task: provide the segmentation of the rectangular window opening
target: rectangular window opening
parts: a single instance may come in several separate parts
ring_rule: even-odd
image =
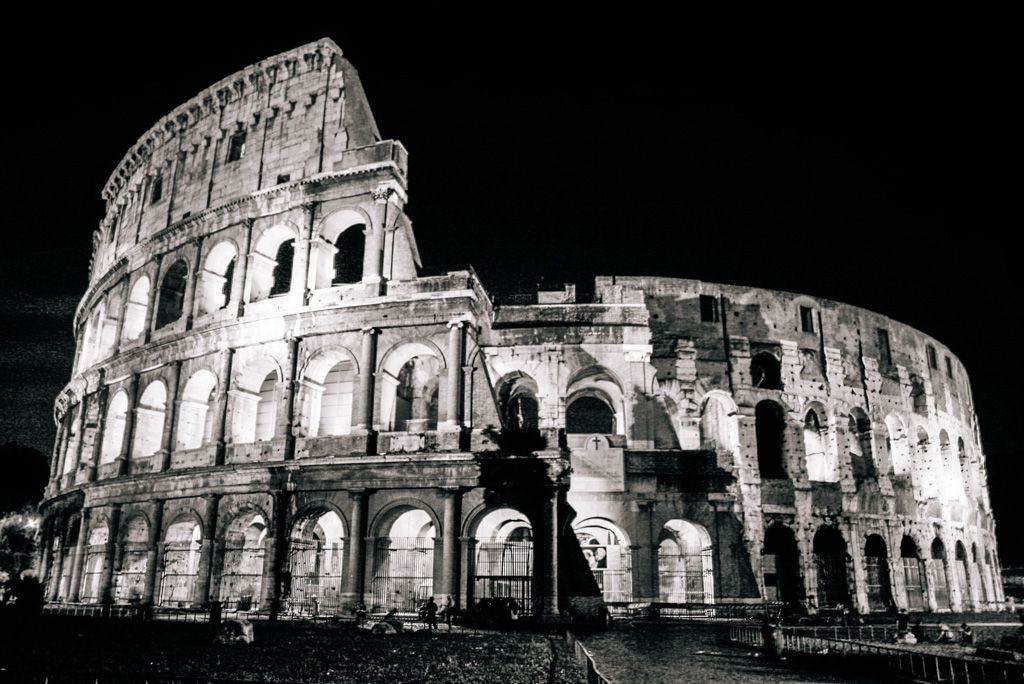
[[[953,369],[951,360],[949,356],[945,357],[946,376],[949,378],[953,378]]]
[[[800,319],[802,332],[809,333],[815,333],[814,322],[814,309],[810,307],[800,306]]]
[[[162,174],[154,177],[151,188],[151,204],[155,204],[161,200],[162,196],[163,179]]]
[[[720,322],[717,298],[711,295],[700,295],[699,299],[701,316],[701,322]]]
[[[227,162],[233,162],[242,159],[245,153],[245,149],[246,135],[245,131],[238,131],[230,137]]]
[[[926,348],[928,362],[929,368],[934,369],[938,368],[936,352],[935,348],[931,345],[927,345]]]
[[[882,369],[890,369],[892,366],[892,359],[888,331],[884,329],[877,329],[879,359]]]

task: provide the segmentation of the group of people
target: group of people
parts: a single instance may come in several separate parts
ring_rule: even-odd
[[[910,617],[905,609],[900,609],[897,615],[897,633],[894,642],[909,645],[928,642],[921,617],[916,618],[912,626],[910,622]],[[960,627],[957,634],[945,623],[939,623],[937,627],[939,634],[930,642],[935,643],[959,643],[966,646],[974,645],[974,633],[972,627],[964,621]]]

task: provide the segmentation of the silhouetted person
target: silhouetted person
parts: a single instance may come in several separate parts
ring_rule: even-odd
[[[425,617],[427,625],[431,630],[437,629],[437,618],[438,606],[431,595],[428,599],[424,607],[425,609]]]

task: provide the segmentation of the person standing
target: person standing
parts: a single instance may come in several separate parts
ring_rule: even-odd
[[[437,618],[438,606],[433,596],[430,596],[425,605],[425,617],[427,625],[430,630],[437,630]]]

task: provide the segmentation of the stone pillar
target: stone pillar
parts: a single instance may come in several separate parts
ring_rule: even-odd
[[[461,589],[460,598],[458,605],[461,610],[468,610],[473,607],[474,595],[473,597],[477,540],[473,537],[460,537],[462,550],[461,559],[461,580],[460,585]],[[530,610],[533,606],[523,606],[523,610]]]
[[[62,516],[57,520],[55,525],[57,541],[57,550],[50,569],[51,574],[46,599],[51,602],[57,600],[59,593],[60,581],[63,570],[64,555],[65,555],[64,543],[66,531],[67,521],[66,517]]]
[[[149,300],[147,305],[145,326],[144,333],[144,342],[150,342],[154,324],[156,318],[155,311],[158,301],[158,296],[160,289],[160,280],[162,255],[156,257],[156,266],[154,270],[149,295]]]
[[[444,501],[443,524],[442,564],[441,591],[439,605],[442,605],[447,598],[451,599],[453,605],[459,605],[459,532],[461,517],[461,505],[462,493],[458,487],[452,488],[442,488],[441,493]]]
[[[315,266],[313,258],[313,231],[319,202],[311,202],[303,205],[305,223],[302,229],[302,239],[296,243],[296,262],[293,266],[293,278],[301,278],[302,304],[308,305],[311,292],[315,285]]]
[[[51,489],[57,489],[57,482],[60,475],[61,460],[63,453],[63,445],[67,430],[66,425],[68,418],[68,414],[66,410],[59,423],[50,463],[50,476],[49,481]]]
[[[201,261],[202,249],[204,237],[201,235],[196,237],[192,240],[195,250],[195,256],[191,270],[188,287],[185,298],[183,309],[187,316],[186,321],[186,330],[192,330],[194,320],[197,314],[197,305],[200,299],[197,294],[200,283]]]
[[[129,464],[133,441],[138,407],[140,377],[139,373],[133,373],[131,377],[127,391],[129,402],[125,416],[124,434],[121,447],[121,451],[118,457],[118,476],[128,475],[129,470]]]
[[[558,541],[558,511],[559,489],[551,486],[546,493],[546,498],[543,504],[543,525],[541,534],[544,541],[544,558],[538,569],[542,574],[543,618],[556,619],[560,617],[559,604]]]
[[[157,584],[163,560],[162,526],[164,501],[157,499],[153,504],[149,530],[148,547],[146,558],[146,578],[141,599],[143,604],[153,604],[159,601],[158,588]]]
[[[284,370],[285,375],[284,382],[285,395],[284,456],[284,460],[293,460],[295,452],[295,438],[296,427],[294,423],[296,412],[296,394],[298,369],[299,349],[301,338],[294,337],[287,340],[288,351],[287,359]]]
[[[343,605],[355,605],[363,599],[364,585],[365,548],[367,494],[364,489],[350,489],[349,494],[352,505],[350,517],[350,525],[345,573],[343,580],[343,591],[342,595]]]
[[[232,277],[231,293],[228,304],[228,308],[236,311],[238,317],[243,317],[245,304],[248,300],[251,289],[251,280],[249,276],[251,258],[250,256],[253,220],[247,218],[244,222],[245,234],[243,251],[238,254]]]
[[[273,531],[274,535],[273,542],[268,548],[269,552],[265,558],[265,579],[270,579],[270,620],[277,620],[281,607],[283,565],[287,557],[287,522],[292,492],[287,489],[274,493]]]
[[[199,561],[198,563],[194,607],[203,607],[208,604],[210,591],[213,543],[217,529],[218,507],[220,495],[209,495],[204,497],[205,507],[203,518],[203,527]]]
[[[458,429],[462,424],[463,384],[463,375],[462,371],[464,342],[463,337],[465,325],[465,321],[453,321],[448,323],[448,358],[446,415],[445,426],[449,429]]]
[[[81,514],[78,538],[71,562],[72,562],[69,586],[68,591],[68,602],[78,602],[80,597],[81,579],[85,557],[85,548],[89,532],[89,509],[83,507]]]
[[[216,447],[215,460],[215,465],[219,466],[225,464],[227,423],[230,385],[234,350],[231,347],[223,350],[219,371],[218,384],[218,407],[219,415],[214,422],[212,439]]]
[[[165,417],[161,439],[161,448],[158,454],[158,468],[160,472],[170,469],[171,461],[171,455],[173,451],[177,420],[180,409],[181,400],[179,396],[181,368],[182,361],[173,361],[170,381],[165,404]]]
[[[62,422],[62,439],[56,444],[57,454],[55,472],[55,476],[53,480],[55,491],[59,491],[63,486],[64,472],[64,463],[67,457],[68,446],[71,438],[71,426],[73,418],[70,407],[69,407]]]
[[[84,450],[85,436],[88,408],[88,396],[84,394],[79,404],[78,424],[77,435],[77,444],[75,445],[74,462],[72,468],[68,471],[72,476],[73,481]]]
[[[116,550],[118,546],[119,530],[121,514],[121,504],[113,504],[110,508],[108,540],[104,550],[104,560],[103,571],[99,585],[98,600],[101,604],[109,604],[113,602],[112,591]]]
[[[119,353],[124,340],[122,339],[124,323],[126,317],[127,305],[130,292],[128,287],[130,275],[126,273],[121,279],[117,288],[122,292],[122,298],[123,308],[116,322],[114,342],[110,355],[113,356]]]
[[[653,519],[655,503],[651,501],[636,501],[638,512],[637,518],[638,532],[635,540],[637,544],[631,546],[634,593],[639,601],[656,601],[658,597],[657,561],[657,543],[652,534]]]
[[[109,396],[109,390],[104,381],[105,372],[100,368],[100,388],[97,393],[97,409],[98,413],[97,418],[97,428],[95,432],[91,455],[89,457],[88,466],[87,481],[92,482],[96,479],[98,463],[101,454],[106,426],[106,422],[107,404]]]
[[[384,235],[387,221],[388,203],[393,190],[385,185],[381,185],[373,191],[374,209],[371,224],[368,228],[364,251],[363,282],[369,284],[379,284],[381,279]]]
[[[364,433],[372,430],[374,423],[374,381],[376,369],[376,353],[377,337],[379,330],[375,328],[362,328],[363,335],[361,348],[359,376],[359,392],[356,398],[358,422],[355,427],[355,431]]]

